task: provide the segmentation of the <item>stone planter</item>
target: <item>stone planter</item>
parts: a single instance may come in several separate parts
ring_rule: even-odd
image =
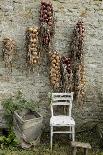
[[[28,110],[22,110],[24,111],[19,112],[21,111],[15,111],[14,114],[13,123],[14,121],[14,131],[18,139],[22,141],[20,142],[33,143],[31,144],[37,145],[40,139],[41,134],[42,130],[42,126],[43,126],[42,124],[43,118],[40,114],[35,111],[35,112]]]
[[[4,116],[4,111],[2,110],[0,110],[0,127],[1,129],[6,128],[7,128],[6,123]]]

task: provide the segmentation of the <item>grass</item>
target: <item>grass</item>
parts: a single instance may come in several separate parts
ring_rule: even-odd
[[[58,136],[59,135],[55,135],[54,137],[54,141],[53,144],[54,144],[53,148],[53,152],[51,152],[50,147],[50,142],[49,142],[50,140],[49,133],[46,133],[41,136],[41,141],[40,145],[35,147],[28,150],[24,150],[20,148],[21,147],[15,148],[11,147],[3,149],[0,150],[0,155],[71,155],[71,151],[70,142],[67,135],[62,135],[62,134]],[[92,146],[93,149],[89,151],[89,154],[87,155],[103,155],[103,148],[101,148],[102,146],[100,148],[100,143],[102,144],[103,142],[101,142],[98,136],[95,131],[95,129],[90,130],[92,131],[87,131],[80,133],[76,134],[76,140],[78,141],[85,142],[89,142]],[[77,153],[77,155],[83,155],[83,150],[81,149],[79,149]]]
[[[0,155],[71,155],[71,154],[70,150],[66,147],[60,147],[57,145],[55,145],[53,149],[53,150],[52,154],[50,150],[47,146],[42,146],[38,148],[37,146],[35,149],[34,149],[26,151],[27,150],[19,150],[21,149],[17,150],[13,150],[9,148],[10,149],[0,150]],[[90,155],[103,155],[103,152],[99,153],[101,152],[94,152],[90,151],[89,154]],[[83,155],[83,151],[78,150],[77,155]]]

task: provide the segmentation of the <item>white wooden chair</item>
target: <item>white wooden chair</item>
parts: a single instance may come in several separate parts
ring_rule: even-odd
[[[66,133],[71,134],[72,138],[72,141],[76,140],[75,139],[75,122],[73,118],[71,116],[72,105],[73,97],[73,92],[69,93],[52,93],[51,98],[51,115],[52,115],[50,119],[51,134],[50,138],[51,148],[52,151],[53,138],[53,134],[56,133]],[[54,116],[54,106],[60,106],[60,105],[64,106],[68,106],[69,108],[69,114],[67,115],[58,115]],[[68,127],[68,131],[53,131],[53,128],[56,127],[64,127],[62,126]]]

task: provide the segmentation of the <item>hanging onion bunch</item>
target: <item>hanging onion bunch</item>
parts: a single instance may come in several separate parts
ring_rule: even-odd
[[[64,57],[63,55],[61,63],[62,62],[61,64],[62,66],[62,71],[61,69],[62,73],[61,71],[62,77],[62,81],[63,91],[71,91],[72,89],[71,85],[72,87],[72,69],[71,62],[71,58],[67,57]]]
[[[85,82],[84,77],[84,65],[83,54],[84,38],[85,28],[83,22],[84,21],[78,21],[74,29],[72,42],[71,43],[71,55],[72,61],[73,77],[73,82],[72,80],[73,86],[73,91],[75,92],[75,96],[77,99],[81,99],[80,98],[81,95],[83,98],[84,90],[83,91],[85,83],[84,80]],[[84,81],[84,85],[83,83]]]
[[[47,25],[48,25],[50,30],[54,29],[53,28],[54,21],[53,14],[53,7],[51,2],[49,1],[51,0],[41,0],[41,4],[40,13],[40,19],[41,25],[43,23],[47,23]]]
[[[67,72],[68,79],[70,79],[72,71],[71,63],[71,59],[68,57],[62,57],[62,61],[63,65]]]
[[[79,66],[79,76],[80,80],[79,78],[80,84],[79,82],[80,90],[80,96],[78,96],[82,99],[85,93],[84,91],[85,89],[84,90],[86,80],[85,79],[84,69],[84,65],[81,63]]]
[[[52,40],[52,38],[54,34],[54,22],[53,11],[53,7],[51,2],[49,1],[51,0],[41,0],[40,16],[40,24],[41,36],[42,40],[41,38],[42,44],[43,46],[50,47],[50,43]]]
[[[28,28],[26,31],[26,40],[27,54],[27,62],[28,66],[32,66],[33,68],[33,65],[37,64],[39,61],[39,49],[38,44],[39,46],[38,37],[38,28]]]
[[[74,90],[76,98],[79,100],[77,101],[82,101],[83,98],[85,93],[84,91],[85,83],[84,70],[84,66],[81,62],[81,65],[80,63],[76,71],[75,76]]]
[[[52,53],[48,53],[50,54],[50,80],[51,84],[53,87],[54,88],[59,88],[60,86],[61,75],[60,72],[60,63],[61,59],[60,55],[56,52]]]
[[[15,41],[9,38],[4,38],[3,43],[3,58],[5,63],[5,67],[7,67],[11,69],[12,72],[12,64],[13,56],[16,50],[16,45]]]
[[[42,26],[41,30],[42,38],[41,36],[41,41],[43,46],[48,47],[50,46],[51,37],[50,36],[50,30],[48,29],[48,25],[46,23]]]
[[[83,21],[78,21],[75,27],[74,31],[73,40],[73,44],[72,42],[73,50],[72,48],[73,52],[73,56],[74,55],[76,60],[80,62],[81,62],[82,56],[83,56],[83,52],[84,38],[85,27],[84,26]]]

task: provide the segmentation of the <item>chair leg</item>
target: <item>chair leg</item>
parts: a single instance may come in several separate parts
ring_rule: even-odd
[[[70,125],[70,140],[72,138],[71,133],[72,135],[72,127]]]
[[[77,151],[77,148],[75,147],[73,148],[72,149],[72,155],[76,155]]]
[[[53,126],[51,126],[51,137],[50,141],[51,145],[51,151],[52,151],[53,139]]]
[[[75,141],[75,126],[72,126],[72,141]]]
[[[88,149],[85,148],[84,151],[84,155],[88,155]]]

